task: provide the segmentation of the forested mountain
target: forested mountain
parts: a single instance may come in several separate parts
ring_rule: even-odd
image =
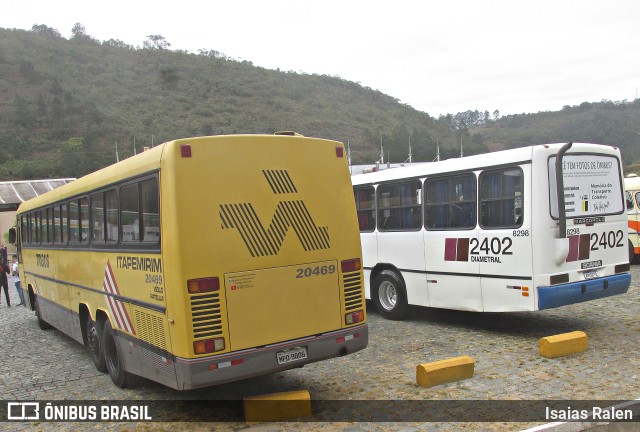
[[[585,102],[577,106],[565,106],[561,111],[505,116],[494,122],[486,123],[472,130],[482,136],[482,140],[490,149],[511,147],[543,143],[572,141],[577,142],[590,142],[618,146],[621,150],[627,173],[633,171],[640,174],[640,98],[630,102],[603,101],[596,103]]]
[[[279,130],[294,130],[304,135],[338,140],[350,144],[353,163],[371,163],[379,159],[381,143],[388,161],[406,161],[410,142],[414,161],[434,160],[438,144],[442,157],[458,157],[462,141],[465,155],[516,146],[569,140],[599,142],[620,146],[633,160],[640,159],[638,118],[640,114],[640,102],[628,103],[606,102],[569,107],[559,112],[500,117],[498,112],[468,112],[434,118],[380,92],[337,77],[270,70],[254,66],[251,62],[234,60],[215,50],[201,50],[196,54],[168,49],[170,44],[160,35],[149,36],[142,47],[134,47],[113,39],[101,42],[88,35],[80,24],[75,25],[70,39],[62,38],[58,30],[35,24],[31,31],[0,29],[0,180],[79,176],[115,162],[117,149],[120,160],[135,152],[168,140],[190,136],[244,133],[272,133]]]

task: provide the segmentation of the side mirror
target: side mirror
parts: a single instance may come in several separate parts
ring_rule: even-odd
[[[9,229],[9,241],[10,243],[15,245],[17,240],[17,232],[15,227],[13,227]]]

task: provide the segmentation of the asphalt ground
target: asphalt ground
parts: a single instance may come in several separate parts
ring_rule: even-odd
[[[432,431],[521,430],[546,423],[528,416],[535,407],[527,401],[555,401],[576,406],[584,403],[632,400],[640,398],[640,265],[633,265],[632,284],[626,295],[539,312],[500,314],[494,313],[482,314],[414,307],[406,321],[396,322],[382,319],[371,304],[368,309],[369,347],[358,353],[271,375],[205,389],[180,392],[146,380],[138,380],[131,388],[121,389],[113,385],[108,375],[97,371],[84,347],[56,330],[39,331],[34,313],[23,307],[7,307],[3,295],[0,310],[0,393],[2,401],[40,401],[81,400],[148,404],[161,402],[162,418],[179,422],[0,422],[0,430],[56,430],[173,431],[180,429],[203,431],[277,431],[286,430],[341,431]],[[239,401],[246,396],[307,389],[313,401],[314,421],[297,421],[248,425],[238,419],[238,405],[232,404],[230,422],[209,422],[197,413],[209,410],[206,400]],[[472,379],[429,388],[419,387],[416,382],[416,365],[459,356],[471,356],[476,364]],[[576,330],[587,332],[590,348],[585,352],[555,359],[542,358],[537,351],[539,338]],[[617,423],[614,430],[640,430],[640,423]],[[12,305],[18,304],[17,294],[11,286]],[[489,421],[476,421],[485,413]]]

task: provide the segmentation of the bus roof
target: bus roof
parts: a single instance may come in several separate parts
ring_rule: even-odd
[[[18,213],[30,210],[46,204],[72,197],[85,191],[107,186],[123,178],[139,175],[159,169],[161,155],[164,148],[168,143],[164,143],[131,157],[84,176],[63,186],[34,198],[24,202],[18,209]]]
[[[624,185],[626,190],[640,190],[640,177],[639,177],[634,174],[628,174],[624,179]]]
[[[281,139],[285,136],[291,136],[291,139],[297,139],[304,136],[294,133],[284,133],[280,132],[275,134],[247,134],[207,136],[184,138],[166,142],[121,161],[89,174],[56,189],[24,202],[18,209],[18,214],[27,211],[52,203],[86,193],[86,191],[94,190],[109,186],[121,180],[134,177],[155,171],[160,169],[161,160],[167,146],[175,146],[202,141],[225,140],[241,140],[249,138],[258,138]],[[303,138],[308,139],[331,141],[318,138]]]
[[[442,161],[418,164],[411,166],[388,169],[371,173],[352,175],[352,181],[353,185],[368,184],[410,178],[415,178],[438,174],[471,170],[514,163],[531,161],[536,149],[547,151],[549,149],[558,151],[564,143],[553,143],[505,150],[459,158],[454,158]],[[568,152],[595,150],[602,151],[608,148],[611,153],[615,152],[614,147],[597,144],[579,143],[574,143],[572,149]]]

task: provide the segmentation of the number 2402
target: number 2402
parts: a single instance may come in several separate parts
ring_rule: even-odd
[[[482,252],[487,255],[490,253],[494,255],[511,255],[514,253],[510,250],[513,244],[513,240],[508,237],[500,238],[495,237],[491,238],[485,238],[481,241],[476,238],[471,238],[470,243],[471,249],[469,254],[478,255]]]

